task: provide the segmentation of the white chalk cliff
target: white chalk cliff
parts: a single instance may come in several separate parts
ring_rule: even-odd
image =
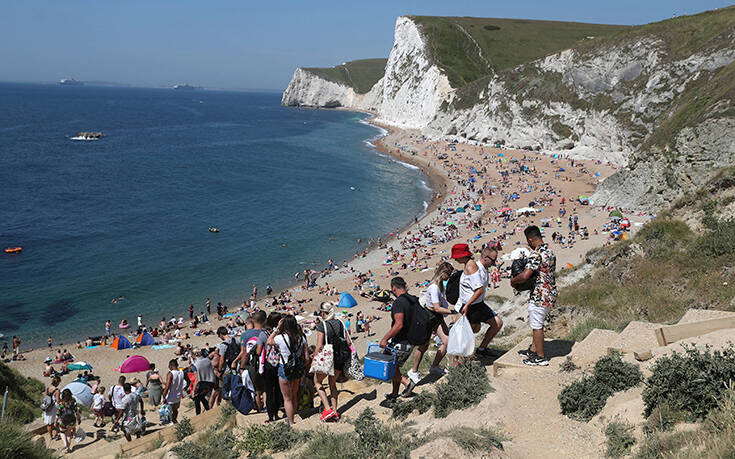
[[[708,178],[705,170],[715,170],[735,158],[733,123],[711,119],[721,113],[724,118],[731,117],[735,101],[729,100],[719,103],[717,111],[698,120],[685,131],[677,130],[666,148],[654,136],[659,128],[691,101],[693,91],[699,91],[722,70],[726,72],[735,60],[735,30],[726,31],[726,39],[715,46],[703,46],[689,56],[673,58],[669,53],[670,46],[657,36],[641,34],[578,49],[574,48],[485,77],[462,88],[452,88],[446,75],[431,57],[421,25],[409,17],[399,17],[396,22],[394,41],[383,76],[366,95],[357,94],[349,86],[329,81],[298,68],[283,96],[283,105],[326,107],[339,106],[373,112],[379,121],[397,127],[418,129],[431,138],[470,141],[565,154],[629,166],[603,186],[596,196],[597,202],[634,208],[649,208],[668,202],[682,192],[661,189],[694,185]],[[679,146],[691,156],[692,149],[701,147],[697,132],[708,138],[705,164],[694,178],[659,152]]]

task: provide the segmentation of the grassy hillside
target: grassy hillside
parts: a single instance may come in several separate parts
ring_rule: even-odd
[[[623,328],[630,320],[645,320],[662,323],[678,321],[688,308],[735,310],[735,269],[731,266],[735,251],[735,185],[735,167],[722,170],[700,190],[690,193],[646,226],[631,240],[590,252],[587,259],[598,268],[593,275],[570,287],[561,290],[558,302],[560,306],[587,313],[589,323],[577,325],[588,332],[592,328]],[[579,340],[587,333],[572,333]]]
[[[446,73],[453,87],[459,88],[494,71],[502,71],[568,48],[589,37],[597,37],[613,34],[630,28],[625,26],[514,19],[456,17],[411,16],[421,27],[428,40],[434,60]]]
[[[6,410],[6,414],[11,421],[21,423],[27,423],[32,421],[41,415],[41,411],[37,405],[40,401],[45,387],[41,381],[34,379],[25,377],[7,365],[0,362],[0,397],[7,386],[9,390],[8,399]]]
[[[329,81],[341,83],[353,88],[358,94],[366,94],[384,74],[387,59],[379,58],[374,59],[365,59],[352,61],[330,68],[305,68],[303,69],[317,75]]]

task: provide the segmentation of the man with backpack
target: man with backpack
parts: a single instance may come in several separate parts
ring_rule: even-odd
[[[264,391],[264,381],[262,372],[260,370],[260,358],[265,344],[267,340],[267,336],[264,332],[264,327],[266,320],[266,313],[261,310],[256,310],[250,317],[254,327],[246,330],[242,333],[239,353],[232,364],[233,367],[239,363],[241,369],[247,370],[256,392],[254,401],[258,412],[262,412],[263,406],[262,395]]]
[[[119,428],[119,422],[123,414],[124,406],[122,401],[125,395],[124,389],[124,385],[126,381],[126,376],[120,376],[118,380],[118,384],[112,387],[111,388],[108,395],[111,402],[115,410],[114,422],[111,430],[116,432]]]
[[[428,313],[423,309],[415,296],[408,294],[406,282],[402,277],[394,277],[391,281],[391,290],[396,299],[393,303],[391,310],[391,328],[380,342],[380,348],[390,347],[396,355],[396,369],[392,380],[393,392],[385,397],[389,400],[394,400],[399,397],[399,391],[401,384],[407,387],[400,395],[405,396],[411,394],[418,381],[414,381],[401,374],[400,367],[407,361],[415,347],[423,344],[430,338],[431,330],[431,322]]]
[[[221,390],[227,371],[235,360],[241,350],[236,339],[230,336],[226,327],[220,326],[217,330],[217,335],[222,341],[209,356],[211,361],[216,379],[215,386],[209,402],[210,406],[220,403],[222,397]]]
[[[528,244],[532,250],[528,258],[524,271],[511,278],[511,286],[516,287],[524,284],[535,276],[529,299],[529,322],[533,335],[532,345],[526,350],[519,352],[527,357],[522,363],[532,366],[548,366],[549,362],[544,353],[544,322],[549,308],[554,306],[558,294],[555,280],[556,258],[554,254],[543,240],[540,229],[536,226],[529,226],[524,231]]]

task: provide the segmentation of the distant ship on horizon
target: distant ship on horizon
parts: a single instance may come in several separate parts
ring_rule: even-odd
[[[188,84],[177,84],[173,86],[174,91],[175,90],[190,90],[188,91],[200,89],[200,87],[193,86]]]
[[[69,79],[64,78],[66,79],[61,79],[59,82],[60,85],[79,86],[81,86],[85,84],[81,81],[76,80],[73,78],[67,78]]]

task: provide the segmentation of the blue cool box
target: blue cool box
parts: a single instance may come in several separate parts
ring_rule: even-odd
[[[372,378],[387,381],[392,379],[396,369],[396,357],[395,353],[385,354],[379,346],[375,345],[368,346],[368,352],[364,359],[364,376]],[[372,349],[378,349],[375,351],[371,352]]]

